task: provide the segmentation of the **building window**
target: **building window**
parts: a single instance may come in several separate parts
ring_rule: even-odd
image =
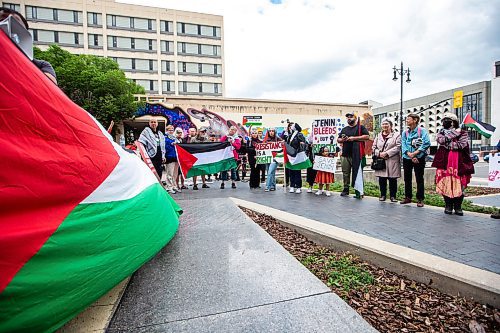
[[[50,8],[40,7],[26,6],[26,15],[27,19],[32,20],[36,20],[56,22],[69,23],[74,23],[78,24],[82,22],[82,12]]]
[[[135,83],[143,87],[146,91],[151,92],[157,92],[158,90],[158,82],[155,80],[135,80]]]
[[[16,11],[19,12],[20,12],[20,6],[19,4],[9,3],[3,3],[3,6]]]
[[[174,68],[174,62],[172,61],[168,61],[162,60],[162,73],[168,73],[173,72]]]
[[[173,53],[173,42],[171,41],[166,41],[162,40],[161,43],[161,52],[164,53]]]
[[[173,22],[169,21],[162,21],[164,20],[160,21],[160,32],[163,33],[173,33]]]
[[[463,96],[463,106],[457,109],[457,115],[460,120],[465,118],[465,117],[469,112],[473,118],[480,121],[484,121],[483,118],[483,112],[482,93],[476,93],[472,94]],[[477,132],[472,130],[472,140],[481,140],[481,135]]]
[[[102,14],[100,13],[88,12],[87,14],[88,26],[102,26]]]
[[[89,47],[91,47],[98,48],[103,46],[102,39],[102,35],[94,34],[88,34],[88,41]]]
[[[185,35],[214,38],[220,38],[221,31],[220,27],[201,25],[186,23],[177,22],[177,26],[178,34]]]
[[[162,89],[163,93],[170,93],[174,92],[174,81],[162,81]]]

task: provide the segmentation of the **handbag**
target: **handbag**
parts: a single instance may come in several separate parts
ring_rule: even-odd
[[[374,170],[385,170],[386,168],[386,160],[383,158],[377,157],[373,155],[372,158],[371,169]],[[385,141],[383,146],[381,150],[380,151],[381,153],[385,149],[388,139],[388,137]]]

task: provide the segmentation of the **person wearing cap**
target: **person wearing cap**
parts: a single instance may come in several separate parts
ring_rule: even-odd
[[[352,111],[345,114],[349,126],[345,126],[341,131],[337,140],[338,143],[342,144],[341,168],[343,175],[343,191],[341,192],[341,196],[349,196],[349,190],[350,182],[354,188],[355,180],[362,157],[361,154],[360,145],[364,145],[365,141],[369,140],[369,132],[363,125],[359,124],[357,119]],[[361,198],[360,194],[356,193],[356,198]],[[352,174],[352,181],[351,178],[351,172]]]
[[[457,116],[452,113],[444,113],[442,120],[442,124],[443,128],[437,133],[436,140],[439,145],[432,166],[436,168],[436,192],[441,194],[445,202],[444,214],[452,214],[454,209],[456,215],[463,216],[462,205],[464,197],[463,192],[468,184],[474,171],[473,163],[470,157],[468,135],[467,131],[459,128],[459,122]]]
[[[412,202],[412,171],[414,170],[417,189],[416,197],[417,199],[417,207],[423,207],[425,195],[424,190],[424,179],[425,159],[430,145],[430,141],[428,132],[425,128],[418,126],[421,117],[415,113],[409,113],[406,118],[406,122],[408,129],[401,134],[402,151],[403,159],[403,165],[405,189],[405,197],[399,204],[408,204]]]
[[[375,138],[372,146],[373,156],[385,159],[386,167],[384,170],[375,170],[374,175],[379,178],[380,196],[379,201],[386,201],[387,191],[387,181],[389,184],[389,193],[391,202],[397,202],[396,196],[397,190],[397,179],[401,177],[401,138],[400,134],[393,131],[393,122],[388,118],[383,118],[381,122],[382,131]]]
[[[4,20],[11,16],[28,30],[29,30],[29,25],[27,21],[24,16],[20,13],[14,10],[7,7],[0,7],[0,21]],[[51,81],[57,84],[57,80],[55,71],[51,64],[44,60],[34,59],[32,61],[34,65],[40,69]]]

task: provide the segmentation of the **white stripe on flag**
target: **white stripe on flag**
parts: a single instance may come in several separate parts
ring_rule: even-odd
[[[364,195],[364,190],[363,177],[362,166],[360,162],[360,164],[354,185],[354,189],[361,193],[360,194],[360,195]]]
[[[308,158],[305,152],[303,151],[301,152],[300,152],[294,157],[288,155],[288,159],[289,161],[292,165],[296,165],[301,163],[307,160]]]
[[[222,149],[208,152],[192,154],[198,159],[194,164],[193,166],[196,166],[218,162],[229,158],[234,158],[233,149],[231,146],[227,147],[223,150]]]
[[[109,176],[86,198],[80,203],[83,204],[118,201],[131,199],[153,184],[158,182],[156,178],[147,165],[138,158],[137,155],[126,152],[123,148],[113,141],[105,129],[91,116],[98,125],[105,136],[109,139],[120,158],[118,163]]]

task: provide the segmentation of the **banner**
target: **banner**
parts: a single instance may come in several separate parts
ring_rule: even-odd
[[[491,187],[496,188],[500,188],[500,153],[496,153],[494,154],[490,154],[489,163],[489,172],[488,181],[489,179],[488,186]]]
[[[273,158],[273,156],[276,156],[276,153],[283,150],[283,143],[281,142],[270,142],[266,143],[262,143],[258,144],[255,146],[256,152],[256,158],[257,164],[267,164],[272,162]]]
[[[313,168],[314,170],[323,171],[331,173],[335,173],[336,169],[337,162],[337,158],[326,157],[322,156],[315,156]]]
[[[337,147],[337,143],[338,135],[345,124],[340,118],[326,118],[322,119],[315,119],[312,124],[312,136],[313,152],[314,154],[318,153],[322,146],[327,146],[331,152],[335,152]]]

